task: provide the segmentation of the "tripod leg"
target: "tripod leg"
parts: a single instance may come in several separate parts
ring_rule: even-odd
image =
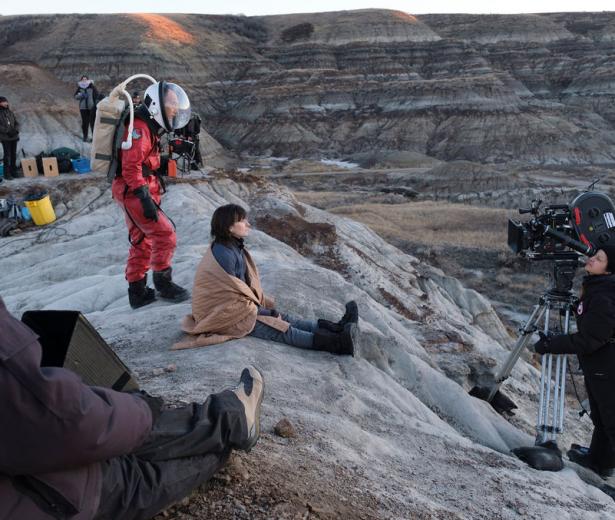
[[[561,406],[561,400],[563,396],[563,387],[564,382],[561,378],[562,362],[562,355],[555,355],[555,379],[553,399],[553,404],[552,421],[549,429],[550,431],[550,436],[551,440],[555,441],[557,440],[557,436],[560,430],[559,426],[560,422]]]
[[[561,385],[560,408],[558,428],[558,433],[563,432],[564,424],[565,398],[565,387],[567,367],[567,355],[562,355],[558,357],[560,357],[562,362],[561,373]],[[566,309],[564,325],[564,334],[569,334],[570,312],[570,306],[567,306]]]
[[[566,357],[562,355],[545,354],[542,359],[541,368],[541,383],[538,412],[538,417],[536,429],[537,433],[536,443],[541,444],[550,440],[557,444],[557,437],[563,430],[565,406]],[[564,333],[569,333],[570,305],[567,305],[564,326]],[[548,333],[549,317],[549,308],[546,314],[545,333]]]
[[[539,322],[548,308],[545,304],[535,306],[534,310],[521,330],[521,334],[518,339],[511,353],[500,371],[496,376],[494,385],[490,389],[487,401],[491,401],[503,383],[509,376],[523,350],[526,346],[535,330],[535,323]]]

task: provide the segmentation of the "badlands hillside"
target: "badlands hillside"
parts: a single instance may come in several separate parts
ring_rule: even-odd
[[[499,163],[513,161],[546,164],[612,164],[615,154],[615,13],[579,13],[505,16],[441,15],[414,16],[396,11],[366,10],[359,11],[260,17],[177,14],[9,16],[0,18],[0,60],[3,94],[12,97],[15,107],[36,115],[30,124],[49,128],[66,124],[75,80],[87,73],[104,91],[135,72],[146,72],[158,78],[173,79],[185,87],[204,120],[206,130],[224,147],[239,152],[295,157],[346,156],[362,157],[373,152],[412,152],[440,159]]]

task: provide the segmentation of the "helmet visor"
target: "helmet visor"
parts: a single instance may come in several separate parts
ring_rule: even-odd
[[[161,101],[163,118],[169,132],[183,127],[189,122],[191,114],[191,108],[189,99],[184,90],[179,86],[173,83],[168,83],[164,82],[162,86]]]

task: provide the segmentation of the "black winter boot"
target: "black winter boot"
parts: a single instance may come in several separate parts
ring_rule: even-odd
[[[339,322],[340,325],[344,326],[349,323],[358,323],[358,307],[356,301],[351,301],[346,304],[346,312],[342,318]]]
[[[158,292],[160,297],[167,300],[178,303],[186,300],[191,297],[187,290],[176,284],[172,280],[172,268],[170,267],[162,271],[154,271],[153,278],[155,287]]]
[[[569,460],[587,468],[595,472],[603,478],[609,478],[613,476],[614,472],[614,468],[607,468],[599,466],[593,458],[591,457],[589,448],[576,444],[572,444],[571,448],[567,453]]]
[[[358,309],[357,305],[355,301],[351,301],[346,304],[346,311],[344,315],[339,322],[335,323],[328,320],[322,319],[318,319],[318,327],[332,332],[341,333],[344,329],[345,325],[349,323],[358,323]]]
[[[342,332],[344,327],[339,323],[335,323],[324,319],[318,319],[317,324],[318,322],[318,327],[325,330],[336,333],[340,333]]]
[[[156,300],[154,289],[147,287],[147,274],[143,279],[135,282],[129,282],[128,294],[130,306],[134,309],[150,304]]]
[[[337,333],[323,328],[318,328],[314,333],[314,349],[328,352],[339,355],[350,355],[354,356],[357,339],[358,329],[357,325],[353,323],[348,323],[341,332]]]

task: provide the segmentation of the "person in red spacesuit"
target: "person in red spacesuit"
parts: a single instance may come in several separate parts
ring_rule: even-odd
[[[132,140],[132,145],[129,149],[120,151],[120,165],[112,186],[113,197],[123,209],[129,233],[130,248],[125,274],[129,286],[128,290],[129,302],[132,308],[139,308],[156,300],[156,291],[160,298],[175,302],[185,301],[190,295],[186,290],[173,282],[171,263],[176,245],[176,236],[174,224],[160,208],[161,197],[164,192],[164,185],[160,176],[164,174],[164,164],[161,164],[160,135],[183,127],[188,123],[191,113],[190,102],[184,90],[176,84],[161,81],[150,86],[145,92],[143,102],[135,111],[134,125],[130,137],[126,128],[123,141]],[[147,271],[152,268],[155,290],[147,286]]]

